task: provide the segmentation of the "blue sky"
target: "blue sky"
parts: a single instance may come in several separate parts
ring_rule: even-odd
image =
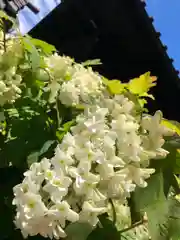
[[[177,70],[180,71],[180,0],[146,0],[146,5],[147,5],[146,9],[148,12],[148,14],[154,18],[154,22],[153,23],[157,32],[158,30],[161,34],[161,40],[163,44],[167,45],[168,49],[167,51],[169,56],[174,59],[174,65]]]
[[[36,24],[37,24],[48,14],[59,4],[60,4],[61,0],[31,0],[32,3],[34,3],[34,5],[40,9],[40,12],[37,14],[32,13],[27,7],[26,7],[18,13],[18,18],[20,26],[20,30],[22,34],[24,34],[31,30]]]

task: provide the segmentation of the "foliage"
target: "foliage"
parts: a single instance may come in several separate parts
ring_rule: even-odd
[[[156,77],[151,76],[149,72],[144,74],[125,83],[115,79],[109,80],[92,70],[91,66],[100,64],[100,60],[92,60],[78,65],[72,58],[58,55],[54,46],[29,36],[22,37],[17,31],[17,36],[7,39],[4,30],[4,19],[12,21],[5,13],[0,12],[1,23],[0,46],[0,192],[0,231],[2,240],[29,238],[40,239],[44,237],[57,238],[64,237],[68,240],[115,239],[141,240],[151,239],[156,240],[167,239],[176,240],[180,239],[180,181],[178,177],[180,170],[180,126],[178,122],[162,119],[162,114],[159,110],[152,116],[147,113],[145,106],[148,98],[155,100],[148,90],[156,85]]]

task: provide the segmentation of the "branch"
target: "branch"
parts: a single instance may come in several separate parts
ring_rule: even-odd
[[[141,221],[137,222],[129,227],[126,228],[118,232],[121,234],[130,230],[141,225],[145,223],[144,219],[143,221],[142,219]]]

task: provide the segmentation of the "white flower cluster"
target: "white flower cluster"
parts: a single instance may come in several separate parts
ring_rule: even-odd
[[[58,54],[53,54],[55,55],[45,58],[45,61],[47,66],[47,70],[50,74],[51,80],[48,85],[47,89],[50,90],[50,97],[49,101],[53,103],[56,99],[58,97],[61,102],[65,105],[70,106],[76,105],[84,103],[84,104],[89,103],[87,104],[94,102],[98,96],[102,93],[103,86],[101,78],[98,73],[93,72],[91,68],[87,68],[83,67],[83,65],[75,63],[71,58],[63,56],[59,56]]]
[[[1,44],[0,49],[0,106],[2,106],[6,103],[13,103],[16,99],[20,97],[21,92],[20,85],[22,81],[22,79],[21,75],[17,73],[17,59],[20,59],[22,56],[22,45],[21,45],[19,40],[13,39],[11,36],[8,40],[6,35],[6,41],[5,46],[6,46],[4,50],[4,45]],[[4,39],[4,37],[3,39],[4,34],[1,30],[0,32],[0,39],[3,43]]]
[[[55,238],[57,239],[66,237],[65,229],[67,222],[86,222],[95,227],[98,222],[98,215],[108,211],[108,199],[119,199],[123,203],[137,185],[141,187],[147,187],[146,179],[156,170],[148,168],[149,160],[160,156],[165,157],[168,152],[162,148],[164,134],[169,132],[160,126],[161,116],[159,111],[152,117],[143,117],[142,120],[133,113],[134,107],[134,103],[122,95],[115,95],[114,97],[101,99],[100,104],[86,106],[83,114],[76,117],[76,126],[71,127],[71,131],[67,133],[60,144],[56,147],[53,159],[44,159],[39,163],[34,163],[25,174],[24,182],[14,187],[14,193],[15,197],[13,202],[17,207],[17,213],[15,221],[16,226],[21,230],[24,237],[40,234],[45,237]]]
[[[55,54],[49,57],[45,57],[44,60],[46,65],[46,69],[50,76],[50,82],[48,83],[47,90],[51,92],[50,93],[49,102],[55,102],[56,100],[56,98],[61,87],[62,82],[63,82],[68,79],[68,75],[69,77],[72,70],[72,67],[73,61],[71,58],[63,56],[59,56],[59,55],[55,53]]]
[[[101,78],[98,74],[93,72],[91,68],[85,69],[82,65],[78,64],[75,64],[73,70],[71,74],[71,80],[63,83],[61,88],[59,98],[62,104],[69,106],[71,106],[81,104],[90,104],[95,103],[95,102],[99,97],[102,93],[103,87],[102,79]]]
[[[21,83],[22,79],[21,75],[17,74],[16,71],[16,67],[14,66],[12,67],[11,67],[5,71],[0,70],[0,105],[2,106],[6,103],[13,103],[16,99],[20,97],[21,91],[21,90],[19,87]]]
[[[54,79],[56,79],[61,82],[65,80],[64,79],[67,75],[71,73],[72,69],[73,60],[70,58],[65,56],[61,56],[56,53],[54,55],[47,57],[44,58],[45,62],[47,66],[47,69],[50,73]]]

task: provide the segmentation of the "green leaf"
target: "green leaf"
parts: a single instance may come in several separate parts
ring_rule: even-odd
[[[171,137],[167,139],[166,142],[163,147],[169,152],[165,159],[153,160],[151,162],[150,167],[155,168],[156,170],[156,172],[162,172],[163,176],[164,188],[164,192],[167,197],[172,186],[176,192],[179,192],[176,179],[174,177],[174,173],[179,173],[180,171],[180,154],[178,149],[180,145],[179,141],[179,137]]]
[[[176,174],[180,174],[180,151],[179,148],[176,152],[175,163],[173,169],[175,171],[172,171]]]
[[[102,77],[102,82],[105,83],[103,84],[107,86],[109,82],[109,80],[103,76]]]
[[[153,100],[155,100],[154,96],[151,94],[149,94],[145,92],[145,93],[139,95],[139,97],[144,97],[149,98]]]
[[[174,175],[177,182],[180,187],[180,178],[175,175]]]
[[[152,77],[150,76],[150,72],[148,72],[142,75],[138,78],[132,79],[128,84],[128,88],[131,93],[143,96],[145,94],[149,91],[150,88],[156,85],[155,81],[157,80],[156,77]]]
[[[85,108],[85,106],[81,104],[78,104],[74,107],[79,110],[84,110]]]
[[[147,104],[147,100],[142,98],[143,99],[139,98],[138,101],[140,105],[140,106],[143,110],[145,104]]]
[[[56,132],[56,136],[59,142],[61,142],[63,138],[66,133],[67,132],[60,131],[62,130],[57,130]]]
[[[61,141],[66,133],[71,130],[69,129],[74,125],[76,121],[74,120],[70,120],[72,121],[69,121],[64,124],[63,125],[62,127],[58,128],[56,132],[56,136],[59,142],[61,142]]]
[[[107,87],[111,94],[122,94],[120,93],[124,92],[126,86],[127,85],[122,83],[118,80],[110,80],[112,81],[108,81],[107,86]]]
[[[86,240],[88,236],[92,231],[92,226],[86,223],[80,223],[76,222],[78,223],[72,223],[67,226],[65,230],[66,234],[67,234],[67,238],[65,239],[70,240]]]
[[[103,77],[102,76],[102,80],[105,86],[106,84],[107,88],[111,94],[119,94],[125,91],[127,86],[128,85],[120,82],[122,81],[118,80],[108,80],[107,78]]]
[[[136,190],[134,194],[134,199],[136,206],[137,212],[141,212],[145,213],[146,212],[148,219],[148,223],[150,234],[153,240],[159,240],[162,233],[162,227],[164,223],[165,223],[167,219],[168,207],[168,203],[164,193],[163,185],[164,186],[163,180],[163,176],[161,172],[160,172],[151,176],[151,177],[148,181],[148,186],[145,188],[136,188]]]
[[[36,48],[33,44],[31,40],[28,38],[23,38],[23,42],[25,49],[29,52],[30,56],[30,61],[33,72],[37,72],[36,71],[40,66],[41,59],[37,49]]]
[[[178,136],[172,136],[174,137],[169,137],[171,138],[167,139],[165,146],[171,151],[175,150],[180,149],[180,137]]]
[[[179,129],[180,129],[180,123],[179,122],[174,120],[170,120],[170,122],[174,125]]]
[[[45,143],[41,149],[39,153],[39,155],[42,155],[48,151],[51,146],[55,143],[55,140],[49,140],[46,142]]]
[[[115,226],[111,220],[109,220],[105,214],[104,214],[99,217],[101,225],[101,227],[99,226],[97,226],[95,230],[93,230],[91,234],[88,236],[87,240],[107,240],[111,239],[116,240],[120,240],[120,234]]]
[[[151,206],[152,203],[156,203],[157,200],[164,200],[163,185],[163,177],[161,172],[155,174],[150,177],[147,182],[148,184],[146,188],[143,188],[137,187],[134,193],[134,197],[136,204],[136,208],[142,210],[149,206]]]
[[[7,114],[9,118],[18,118],[19,117],[19,113],[17,109],[15,108],[9,108],[5,110],[5,116]]]
[[[178,125],[176,124],[172,121],[170,121],[166,119],[162,119],[161,121],[161,125],[162,125],[172,130],[180,136],[180,127],[176,126]]]
[[[44,102],[39,100],[34,100],[31,98],[25,97],[27,98],[20,98],[14,103],[14,109],[8,111],[5,110],[5,115],[7,123],[7,137],[3,144],[1,144],[0,153],[0,167],[7,166],[10,162],[14,166],[21,168],[26,168],[27,160],[27,156],[29,156],[28,162],[33,161],[31,154],[35,152],[39,152],[45,142],[51,140],[55,139],[55,135],[54,131],[51,126],[47,125],[48,117],[49,117],[46,112],[44,108]],[[18,150],[20,146],[21,150]],[[48,150],[48,156],[50,151]],[[14,115],[14,110],[15,108],[15,113]]]
[[[29,168],[33,163],[38,162],[39,154],[39,152],[35,152],[31,153],[27,158],[27,162]]]
[[[31,38],[31,40],[32,44],[39,48],[41,48],[45,54],[49,54],[47,55],[51,54],[56,51],[55,45],[54,47],[53,45],[46,43],[48,42],[45,42],[39,39]]]
[[[166,233],[166,238],[164,239],[179,240],[180,238],[179,238],[180,236],[180,202],[173,198],[170,198],[168,202],[169,210],[166,225],[165,223]]]
[[[87,66],[100,65],[102,64],[100,60],[101,59],[96,59],[92,60],[88,60],[80,64],[84,65],[82,66]]]
[[[75,124],[76,121],[74,120],[70,121],[69,121],[64,124],[63,125],[63,130],[67,132],[68,131],[69,131],[71,127]]]

